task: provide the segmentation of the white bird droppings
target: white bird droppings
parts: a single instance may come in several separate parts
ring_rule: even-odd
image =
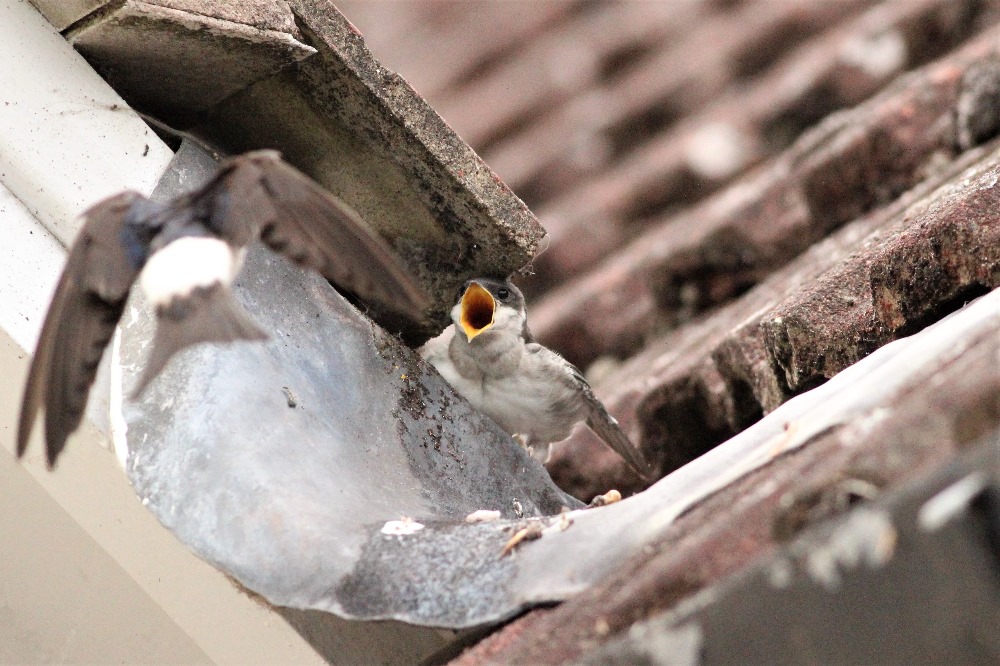
[[[501,512],[497,510],[489,510],[482,509],[473,512],[467,515],[464,520],[467,523],[482,523],[495,521],[500,518]]]
[[[387,521],[380,530],[381,533],[392,536],[404,536],[411,535],[423,529],[426,526],[408,517],[404,517],[399,520],[395,520]]]

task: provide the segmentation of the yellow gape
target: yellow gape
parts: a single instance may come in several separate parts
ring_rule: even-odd
[[[495,301],[491,293],[476,282],[472,282],[466,290],[461,301],[461,314],[460,323],[470,342],[477,336],[492,326],[494,322]]]

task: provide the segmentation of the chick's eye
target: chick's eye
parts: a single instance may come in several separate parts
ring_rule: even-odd
[[[497,297],[501,300],[506,300],[509,298],[510,294],[509,290],[505,288],[500,288],[497,292]]]

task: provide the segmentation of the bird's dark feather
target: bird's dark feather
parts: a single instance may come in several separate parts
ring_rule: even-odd
[[[368,229],[356,212],[269,151],[257,151],[234,159],[204,191],[203,195],[214,201],[225,201],[226,209],[223,215],[213,210],[212,219],[218,234],[244,245],[257,234],[270,248],[319,273],[329,280],[365,299],[374,299],[396,310],[409,313],[422,311],[430,304],[425,292],[414,280],[406,267],[384,241]]]
[[[149,256],[184,235],[215,235],[233,246],[244,247],[259,237],[266,245],[354,293],[409,314],[423,312],[429,305],[428,297],[386,243],[368,229],[354,211],[280,159],[275,151],[257,151],[227,160],[204,186],[167,204],[153,203],[138,193],[126,192],[103,201],[86,211],[84,224],[70,254],[45,320],[29,374],[23,399],[17,441],[17,455],[23,455],[38,411],[44,408],[47,460],[52,465],[81,420],[100,359],[121,316],[131,287]],[[181,348],[201,341],[256,340],[266,337],[223,289],[209,293],[215,306],[195,312],[199,317],[176,322],[159,319],[153,356],[140,382],[140,390]]]
[[[128,256],[120,238],[128,210],[143,197],[136,192],[126,192],[99,203],[84,213],[84,224],[69,253],[67,264],[59,280],[54,298],[44,321],[37,348],[30,367],[20,414],[16,453],[23,456],[38,410],[44,408],[47,461],[52,465],[65,445],[66,439],[79,425],[101,356],[122,313],[129,291],[139,272]]]

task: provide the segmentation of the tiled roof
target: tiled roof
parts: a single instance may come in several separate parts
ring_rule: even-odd
[[[463,30],[491,34],[481,50],[446,38],[396,52],[396,38],[378,36],[391,18],[364,13],[360,3],[344,2],[341,9],[362,28],[377,56],[403,74],[534,210],[551,236],[522,282],[530,296],[530,323],[536,336],[588,370],[598,393],[664,475],[731,437],[801,392],[817,386],[891,341],[923,330],[1000,283],[997,224],[1000,43],[996,2],[920,0],[796,3],[747,0],[740,2],[628,3],[540,3],[536,21],[463,23]],[[796,536],[802,528],[924,475],[963,446],[1000,425],[996,408],[995,335],[968,339],[884,396],[867,427],[837,427],[736,482],[681,517],[663,540],[599,585],[554,609],[533,611],[471,649],[458,663],[560,663],[578,659],[630,625],[737,571]],[[580,430],[556,451],[548,469],[563,487],[585,499],[613,487],[633,493],[644,485],[588,431]],[[406,3],[407,21],[444,26],[457,5]],[[461,48],[463,67],[430,75],[407,64]]]
[[[407,79],[429,104],[372,61],[352,28],[305,0],[241,5],[278,7],[265,15],[203,14],[204,25],[239,24],[207,50],[237,78],[188,89],[184,108],[209,113],[199,121],[230,148],[247,149],[279,136],[290,159],[357,206],[397,220],[408,211],[443,232],[419,258],[425,280],[453,259],[450,278],[484,269],[513,270],[526,260],[538,237],[530,214],[499,181],[503,179],[535,210],[550,236],[520,279],[528,295],[531,326],[539,338],[588,370],[598,394],[664,475],[697,458],[827,380],[856,381],[867,402],[804,440],[791,419],[763,465],[712,494],[665,527],[665,533],[615,573],[556,608],[532,611],[475,645],[458,663],[559,663],[577,661],[649,615],[657,614],[782,549],[812,525],[919,479],[1000,424],[994,294],[959,312],[978,324],[930,327],[1000,283],[996,213],[1000,197],[1000,33],[998,0],[678,0],[670,3],[589,1],[338,3],[380,60]],[[170,105],[117,46],[105,61],[100,46],[137,14],[176,18],[191,8],[182,0],[114,3],[92,23],[63,15],[61,27],[113,79],[151,105]],[[556,451],[548,469],[562,487],[586,499],[611,487],[635,493],[645,485],[586,431],[579,431]],[[868,372],[882,362],[894,352],[898,381],[885,388],[842,371],[868,356]],[[944,340],[912,363],[889,342],[917,333],[910,341]],[[155,43],[143,56],[168,68],[193,59],[181,49],[161,58]],[[260,57],[247,67],[232,67],[228,38]],[[383,187],[375,203],[350,187],[406,183],[408,188]],[[431,108],[483,157],[472,155]],[[283,7],[308,20],[283,24]],[[313,47],[321,58],[296,59]]]

